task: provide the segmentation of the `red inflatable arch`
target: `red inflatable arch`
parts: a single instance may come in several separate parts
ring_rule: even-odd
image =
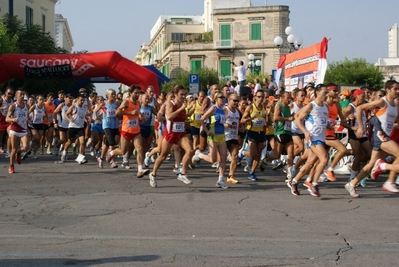
[[[144,90],[150,85],[154,87],[156,95],[159,93],[159,89],[157,77],[153,72],[123,57],[118,53],[114,51],[98,52],[82,54],[4,54],[0,56],[0,84],[12,79],[17,78],[86,78],[108,76],[126,85],[137,84]]]

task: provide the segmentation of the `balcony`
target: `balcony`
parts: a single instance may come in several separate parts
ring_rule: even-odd
[[[225,39],[227,40],[215,40],[214,43],[214,48],[217,49],[231,49],[235,48],[235,41],[230,39]]]

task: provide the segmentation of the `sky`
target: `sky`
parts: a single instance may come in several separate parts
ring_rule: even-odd
[[[290,26],[294,28],[294,34],[303,38],[303,47],[309,46],[321,41],[323,37],[330,38],[327,55],[328,61],[341,61],[345,59],[364,58],[370,63],[377,63],[377,58],[388,57],[388,31],[395,23],[399,23],[399,0],[372,1],[368,0],[266,0],[251,0],[252,6],[264,6],[267,1],[267,6],[278,5],[285,5],[290,7]],[[107,51],[116,51],[128,59],[133,59],[143,42],[148,43],[150,39],[150,31],[160,15],[203,15],[203,0],[120,0],[59,0],[55,9],[56,13],[62,14],[68,21],[74,43],[73,51],[79,51],[86,50],[90,52]],[[117,88],[120,84],[95,84],[98,92],[103,95],[107,88]]]

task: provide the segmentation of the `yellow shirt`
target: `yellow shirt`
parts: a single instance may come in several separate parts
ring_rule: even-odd
[[[266,119],[265,121],[266,113],[264,108],[262,104],[262,107],[259,111],[256,107],[255,104],[252,104],[252,111],[250,115],[250,116],[254,118],[251,120],[249,125],[247,125],[247,130],[249,130],[257,132],[263,132],[264,130],[264,126],[266,126]]]

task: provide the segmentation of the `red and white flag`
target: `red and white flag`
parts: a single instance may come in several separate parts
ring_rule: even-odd
[[[328,66],[326,54],[328,49],[328,39],[325,37],[324,37],[321,43],[320,50],[318,66],[317,72],[317,76],[316,85],[324,82],[324,78],[326,73],[327,67]]]
[[[279,85],[280,80],[283,66],[285,62],[286,59],[286,55],[282,55],[280,58],[279,63],[278,61],[278,66],[277,66],[278,68],[276,72],[275,77],[274,76],[276,84]]]

